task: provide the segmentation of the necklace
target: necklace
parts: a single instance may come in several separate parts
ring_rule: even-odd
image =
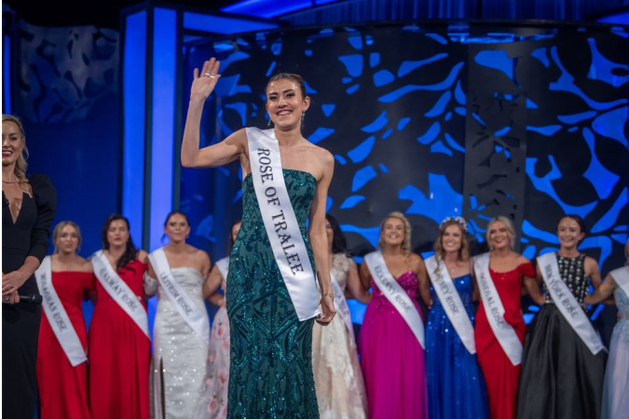
[[[20,180],[19,179],[15,180],[4,180],[3,178],[2,182],[8,184],[15,184],[20,183]]]

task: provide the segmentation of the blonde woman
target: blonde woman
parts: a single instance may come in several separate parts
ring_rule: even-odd
[[[467,222],[461,217],[448,217],[440,224],[438,237],[435,241],[435,255],[425,261],[432,284],[432,304],[428,317],[426,336],[426,365],[429,400],[430,419],[462,418],[479,419],[488,418],[487,398],[483,376],[477,361],[473,330],[474,314],[473,301],[478,300],[478,291],[473,274],[469,252],[470,245],[467,236]]]
[[[26,179],[27,164],[25,158],[27,153],[25,133],[21,122],[14,116],[3,114],[2,131],[2,190],[3,194],[2,287],[2,349],[3,363],[2,376],[4,384],[2,388],[2,417],[33,417],[36,397],[36,367],[38,340],[42,306],[35,304],[40,297],[34,274],[47,253],[49,232],[56,208],[56,192],[48,177],[41,175],[34,175]],[[27,298],[22,301],[20,296]]]
[[[87,331],[82,309],[82,303],[87,290],[95,290],[95,279],[92,263],[76,254],[83,239],[79,226],[71,221],[63,221],[56,225],[52,235],[56,253],[49,257],[48,271],[44,273],[48,278],[37,277],[41,292],[46,296],[39,335],[39,348],[37,360],[37,377],[39,396],[40,417],[44,419],[51,418],[90,418],[88,405],[87,370]],[[53,323],[47,318],[49,307],[54,309],[57,317]],[[60,316],[66,326],[60,333],[58,325]],[[48,305],[52,295],[52,301],[56,306]],[[65,323],[65,316],[70,321]],[[79,345],[73,346],[76,341]]]
[[[426,281],[426,269],[420,256],[410,251],[411,225],[401,212],[392,212],[383,220],[380,230],[379,250],[367,255],[360,269],[360,274],[366,289],[370,284],[374,295],[366,310],[359,341],[362,367],[367,390],[369,418],[428,418],[423,333],[423,325],[416,296],[425,286],[420,289],[420,285]],[[430,295],[422,291],[422,298],[427,305],[430,301]]]
[[[507,419],[516,417],[516,401],[522,348],[525,332],[525,324],[521,312],[520,299],[523,282],[534,299],[539,302],[540,295],[538,285],[535,279],[535,269],[528,259],[514,251],[516,236],[513,224],[507,217],[499,216],[491,219],[487,227],[487,242],[491,251],[474,258],[475,277],[481,292],[481,302],[476,316],[475,333],[475,344],[479,363],[483,372],[487,389],[489,410],[491,419]],[[497,335],[490,321],[499,323],[501,330],[505,330],[506,340],[502,334]],[[501,311],[497,306],[498,302],[503,306]]]

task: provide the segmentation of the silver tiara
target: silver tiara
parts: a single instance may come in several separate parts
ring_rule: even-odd
[[[467,232],[467,224],[466,220],[462,217],[458,216],[448,216],[450,217],[446,217],[442,222],[441,221],[440,228],[442,228],[444,224],[450,221],[453,221],[460,225],[460,226],[463,230],[463,231]]]

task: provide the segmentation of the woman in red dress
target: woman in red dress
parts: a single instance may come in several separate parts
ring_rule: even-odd
[[[42,309],[42,317],[39,335],[39,343],[36,371],[39,394],[40,418],[45,419],[50,418],[89,419],[87,388],[87,376],[86,361],[73,367],[52,329],[46,315],[46,311]],[[76,251],[82,240],[79,227],[72,220],[58,223],[53,232],[53,242],[55,246],[55,254],[51,256],[52,285],[60,300],[81,343],[85,352],[87,352],[87,332],[82,310],[82,301],[87,289],[94,289],[95,279],[91,263],[78,255]]]
[[[534,301],[538,302],[542,299],[538,284],[535,279],[535,270],[529,260],[514,251],[516,235],[512,222],[507,217],[499,216],[490,221],[487,228],[487,240],[490,250],[489,272],[505,310],[504,321],[513,327],[521,343],[523,343],[525,332],[525,325],[521,311],[520,299],[523,282]],[[476,317],[475,336],[477,355],[486,383],[490,415],[491,419],[507,419],[516,417],[516,402],[520,365],[514,365],[507,356],[493,332],[487,318],[483,302],[481,301]]]
[[[92,419],[149,419],[149,394],[148,390],[150,357],[150,340],[137,323],[124,311],[103,286],[99,279],[96,283],[97,298],[89,332],[89,377],[90,411]],[[102,252],[113,269],[146,309],[143,290],[143,276],[147,268],[147,255],[145,251],[136,249],[130,237],[128,220],[120,215],[114,214],[107,218],[102,231],[103,248]],[[95,272],[98,279],[99,273],[95,267]],[[148,325],[143,325],[144,330],[148,330]]]

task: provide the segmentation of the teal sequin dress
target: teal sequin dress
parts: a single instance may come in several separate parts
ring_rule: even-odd
[[[252,177],[248,175],[243,182],[243,212],[242,223],[231,254],[227,286],[226,304],[230,322],[231,340],[228,413],[229,418],[319,418],[312,367],[311,354],[313,320],[299,321],[274,257],[263,222],[255,193]],[[312,253],[306,231],[306,222],[316,190],[316,180],[311,174],[300,171],[283,169],[287,190],[314,269]]]

